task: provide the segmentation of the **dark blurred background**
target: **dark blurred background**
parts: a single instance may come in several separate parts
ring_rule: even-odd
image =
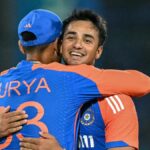
[[[0,71],[4,70],[17,64],[17,62],[24,58],[19,51],[17,44],[18,40],[17,33],[17,26],[21,18],[31,10],[38,8],[42,8],[51,10],[55,12],[63,19],[70,14],[73,9],[78,8],[89,8],[95,11],[101,15],[107,20],[108,24],[108,37],[107,41],[105,45],[103,54],[101,58],[95,66],[103,68],[128,69],[136,69],[150,75],[150,10],[150,1],[148,0],[108,0],[19,0],[2,0],[0,7],[0,19],[1,17],[0,26]],[[150,134],[149,130],[150,124],[150,95],[140,98],[136,98],[134,102],[135,102],[139,118],[140,128],[140,132],[139,136],[140,142],[140,150],[150,150]]]

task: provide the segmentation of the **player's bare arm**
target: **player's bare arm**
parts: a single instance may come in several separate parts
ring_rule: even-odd
[[[28,115],[23,111],[18,111],[10,112],[10,108],[9,106],[5,108],[0,110],[0,138],[4,137],[8,135],[16,132],[22,129],[22,126],[27,123],[27,119]]]
[[[42,138],[25,138],[21,139],[20,145],[21,149],[22,150],[38,150],[36,149],[41,150],[63,150],[55,138],[55,137],[47,133],[40,133],[40,134]]]

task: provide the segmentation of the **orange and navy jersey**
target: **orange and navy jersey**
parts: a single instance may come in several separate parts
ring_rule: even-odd
[[[138,149],[138,120],[137,115],[134,104],[132,100],[129,96],[121,94],[120,95],[116,95],[105,98],[98,101],[92,102],[87,103],[83,108],[82,110],[83,112],[82,116],[80,120],[79,141],[79,149],[82,150],[106,150],[111,148],[126,147],[133,147],[137,149]]]
[[[33,64],[33,62],[25,61],[21,61],[16,67],[9,70],[1,74],[0,79],[0,108],[5,107],[9,105],[11,107],[11,111],[18,110],[25,110],[28,115],[28,123],[24,125],[22,130],[17,133],[10,136],[6,138],[0,139],[0,149],[10,150],[11,149],[19,150],[19,140],[22,136],[29,137],[39,137],[39,132],[40,130],[51,133],[53,135],[54,135],[62,147],[68,150],[73,150],[76,145],[76,134],[78,115],[81,105],[95,98],[101,98],[105,96],[122,93],[137,96],[149,93],[150,89],[150,82],[149,77],[139,72],[135,71],[103,70],[97,69],[93,67],[85,65],[75,66],[67,66],[57,63],[52,63],[47,65],[41,64]],[[121,81],[125,82],[124,86]]]

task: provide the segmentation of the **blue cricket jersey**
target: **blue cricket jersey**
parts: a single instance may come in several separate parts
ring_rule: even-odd
[[[19,150],[19,138],[24,137],[39,137],[39,131],[43,131],[48,132],[55,136],[61,146],[67,150],[71,150],[75,149],[76,145],[76,139],[78,114],[81,106],[86,102],[93,99],[98,97],[107,96],[118,93],[129,93],[130,89],[128,88],[132,87],[132,83],[127,84],[123,86],[119,83],[122,78],[126,79],[126,76],[129,76],[129,72],[108,70],[108,71],[97,69],[93,67],[85,65],[75,66],[67,66],[57,63],[52,63],[47,65],[41,64],[34,64],[28,61],[21,61],[15,68],[11,68],[0,76],[0,108],[10,105],[11,111],[18,110],[25,110],[28,115],[28,123],[24,125],[22,130],[15,134],[9,136],[9,137],[0,139],[0,149],[11,150]],[[131,78],[128,78],[128,80],[134,80],[132,72],[131,73]],[[106,79],[113,74],[112,80],[106,80]],[[114,82],[118,82],[118,86],[113,87]],[[144,81],[150,78],[143,76]],[[137,86],[135,82],[133,86]],[[119,79],[118,76],[123,76]],[[140,78],[141,80],[141,73]]]
[[[108,97],[104,99],[100,99],[95,101],[89,102],[83,106],[82,111],[81,109],[82,114],[80,119],[79,138],[78,144],[79,150],[106,150],[111,148],[126,147],[133,147],[137,149],[138,149],[138,120],[136,110],[134,104],[132,100],[129,96],[121,94],[120,95],[116,95]]]

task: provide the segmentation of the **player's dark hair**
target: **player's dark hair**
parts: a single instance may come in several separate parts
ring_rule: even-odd
[[[36,35],[35,34],[31,32],[25,31],[26,32],[22,32],[21,35],[23,40],[26,41],[32,41],[37,39]],[[47,44],[45,45],[31,46],[23,46],[27,51],[31,51],[36,49],[37,50],[41,51],[47,47],[49,45]]]
[[[63,27],[62,32],[61,39],[63,39],[64,34],[67,28],[71,22],[76,21],[82,20],[85,21],[91,21],[96,28],[98,29],[99,33],[99,46],[105,45],[104,44],[107,37],[107,28],[106,24],[107,24],[103,17],[102,17],[96,13],[90,10],[86,9],[87,10],[74,10],[71,15],[72,16],[70,16],[63,21]]]

